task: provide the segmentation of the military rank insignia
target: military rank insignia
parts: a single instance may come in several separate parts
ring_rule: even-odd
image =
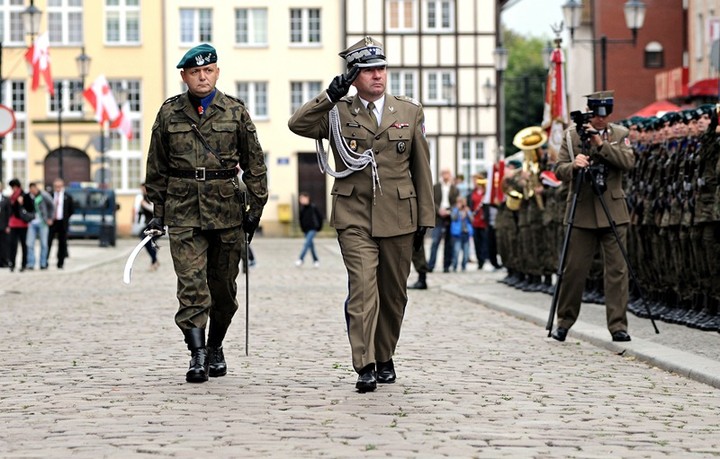
[[[350,140],[349,145],[350,149],[354,151],[357,151],[357,141],[353,139],[354,140]]]

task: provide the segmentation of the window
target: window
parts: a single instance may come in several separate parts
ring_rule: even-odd
[[[291,115],[297,111],[304,103],[320,93],[322,90],[322,83],[319,81],[312,81],[310,82],[291,82],[291,88],[290,113]]]
[[[123,114],[131,120],[132,128],[132,139],[129,139],[118,131],[112,129],[109,134],[110,144],[107,150],[124,152],[135,151],[140,151],[142,147],[141,112],[141,86],[139,80],[110,80],[108,83],[112,90],[116,101],[123,107],[125,101],[129,108],[129,112]]]
[[[425,99],[424,103],[433,104],[445,104],[450,103],[451,94],[449,94],[446,88],[450,88],[454,86],[454,78],[452,72],[446,71],[431,71],[426,74],[425,83],[426,87],[425,94]]]
[[[389,72],[390,89],[390,93],[396,95],[402,95],[413,98],[417,98],[417,74],[415,71],[399,70],[394,70]]]
[[[25,45],[25,35],[21,13],[26,7],[24,0],[8,0],[6,1],[0,1],[0,41],[4,42],[6,46],[9,45]]]
[[[427,31],[445,32],[449,32],[453,30],[454,9],[454,1],[448,0],[426,0],[426,7],[424,10],[425,16],[425,26]]]
[[[83,108],[82,83],[80,80],[54,80],[54,88],[55,94],[49,98],[49,114],[57,116],[59,108],[62,108],[62,117],[74,117],[81,118],[83,114],[82,112]]]
[[[25,81],[9,80],[3,81],[2,92],[2,99],[0,103],[12,108],[15,113],[16,127],[4,137],[3,154],[3,173],[6,175],[2,179],[5,184],[10,178],[17,177],[24,181],[26,177],[27,140],[27,119],[26,106]]]
[[[48,0],[47,7],[47,29],[49,32],[49,40],[51,45],[82,45],[84,40],[83,33],[83,7],[82,0]]]
[[[140,41],[140,0],[105,0],[105,39],[107,44],[138,44]]]
[[[303,9],[293,8],[290,11],[290,42],[297,44],[319,44],[321,41],[321,24],[320,9],[316,8],[307,8]]]
[[[417,29],[416,18],[416,4],[417,0],[388,0],[386,4],[387,12],[387,28],[391,31],[413,31]]]
[[[180,42],[183,44],[188,44],[192,45],[201,42],[212,42],[212,9],[192,9],[180,8]]]
[[[236,44],[240,45],[259,46],[268,44],[268,28],[267,9],[263,8],[243,8],[235,10]]]
[[[647,44],[644,51],[644,64],[646,68],[660,68],[664,67],[664,57],[663,48],[661,44],[655,41],[654,41]]]
[[[267,83],[263,82],[236,82],[236,96],[246,102],[246,108],[253,119],[268,119],[268,100]]]
[[[477,171],[485,169],[485,144],[484,140],[474,139],[461,140],[460,150],[460,156],[458,159],[459,172],[465,174],[467,180]]]
[[[109,186],[120,192],[128,192],[132,190],[138,190],[144,178],[142,171],[142,152],[136,152],[124,153],[122,152],[107,152],[107,162],[108,166],[105,170],[105,179]],[[96,181],[100,182],[100,171],[96,171]]]

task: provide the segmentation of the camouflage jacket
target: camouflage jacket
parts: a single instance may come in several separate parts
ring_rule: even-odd
[[[259,218],[268,198],[266,168],[263,151],[258,140],[256,129],[242,101],[218,91],[201,118],[191,104],[187,92],[169,99],[160,108],[153,126],[147,162],[146,183],[149,198],[154,203],[154,216],[163,218],[167,226],[196,227],[210,230],[239,226],[242,222],[242,214],[239,202],[235,197],[236,177],[208,179],[178,177],[177,171],[199,171],[198,176],[202,177],[206,171],[234,169],[238,164],[242,170],[242,179],[246,186],[249,214]],[[209,151],[208,146],[214,150],[215,154]]]

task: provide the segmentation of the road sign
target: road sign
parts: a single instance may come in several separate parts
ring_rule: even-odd
[[[10,108],[4,105],[0,105],[0,137],[3,137],[12,131],[16,126],[16,121],[14,111]]]

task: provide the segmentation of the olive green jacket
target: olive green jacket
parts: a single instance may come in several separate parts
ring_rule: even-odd
[[[236,177],[230,178],[199,180],[195,178],[181,178],[173,176],[172,170],[193,171],[200,167],[209,170],[233,169],[238,165],[242,170],[242,179],[246,186],[249,209],[249,214],[259,219],[268,198],[266,168],[263,151],[258,139],[256,129],[242,101],[218,91],[201,118],[191,104],[187,92],[169,99],[161,106],[153,126],[147,162],[146,183],[149,199],[154,203],[154,216],[163,218],[166,226],[197,227],[205,230],[228,228],[242,225],[242,214],[239,202],[235,197]],[[193,126],[198,129],[208,144],[223,161],[208,150]]]

